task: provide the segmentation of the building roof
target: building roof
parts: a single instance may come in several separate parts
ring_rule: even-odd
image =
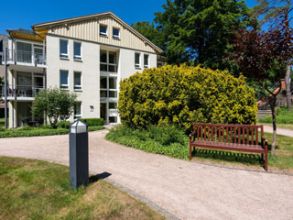
[[[41,37],[35,33],[31,30],[23,29],[16,29],[12,30],[7,30],[8,33],[10,37],[14,38],[23,39],[29,40],[42,42],[43,41],[42,37]]]
[[[66,25],[78,22],[101,18],[110,16],[111,17],[116,21],[126,28],[136,36],[142,40],[143,41],[149,44],[153,49],[159,53],[163,53],[162,49],[157,46],[148,39],[133,28],[111,12],[107,12],[103,13],[95,14],[83,16],[59,20],[48,22],[36,24],[32,26],[33,30],[41,35],[45,35],[46,34],[48,29],[56,27],[62,25]]]

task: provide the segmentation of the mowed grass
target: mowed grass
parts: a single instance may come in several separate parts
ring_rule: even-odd
[[[106,138],[111,141],[131,147],[151,153],[160,154],[180,159],[188,160],[188,136],[184,135],[183,131],[178,130],[174,131],[175,128],[164,127],[164,129],[156,128],[157,129],[152,128],[147,130],[141,130],[133,129],[123,126],[118,126],[110,131],[107,135]],[[241,165],[254,166],[259,168],[262,163],[259,155],[227,151],[222,151],[202,149],[197,149],[194,153],[194,159],[218,164],[218,163],[232,165]],[[278,135],[278,147],[274,156],[269,153],[269,168],[280,169],[286,171],[293,171],[293,138]],[[269,144],[272,143],[272,135],[267,133],[264,136],[268,139]]]
[[[293,110],[290,110],[290,111],[286,108],[279,108],[277,111],[277,116],[276,118],[277,124],[289,124],[293,125]],[[261,123],[272,123],[272,118],[271,116],[268,116],[264,117],[257,120]]]
[[[82,187],[77,190],[73,190],[70,186],[68,168],[63,166],[41,161],[21,159],[17,158],[0,157],[0,219],[69,219],[67,220],[76,219],[164,219],[161,215],[157,213],[144,204],[138,201],[124,192],[122,192],[108,183],[102,180],[92,183],[87,187]]]
[[[69,133],[69,129],[67,128],[58,128],[54,129],[48,126],[43,126],[39,127],[23,127],[12,129],[5,129],[0,127],[0,138],[17,137],[22,137],[41,136],[45,136],[58,135],[67,134]],[[91,126],[90,128],[89,126],[89,131],[95,131],[100,130],[104,128],[103,126]]]

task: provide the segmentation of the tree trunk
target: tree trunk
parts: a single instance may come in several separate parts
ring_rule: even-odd
[[[286,84],[286,94],[287,106],[288,110],[290,110],[292,106],[291,99],[291,66],[289,65],[287,65],[286,74],[285,80]]]
[[[270,101],[269,101],[271,109],[272,117],[273,134],[272,145],[271,149],[271,153],[274,154],[275,152],[276,147],[277,143],[277,133],[276,116],[276,103],[277,97],[274,95],[273,94],[270,98]]]

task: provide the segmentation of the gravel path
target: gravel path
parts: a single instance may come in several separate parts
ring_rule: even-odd
[[[277,127],[277,134],[280,135],[291,137],[293,137],[293,130],[288,129],[280,128]],[[273,129],[272,126],[264,125],[264,131],[269,133],[273,133]]]
[[[195,162],[184,161],[147,153],[106,141],[104,137],[107,131],[103,131],[90,133],[90,171],[95,174],[106,172],[113,174],[106,179],[117,184],[152,203],[158,206],[180,219],[251,219],[255,220],[260,219],[293,220],[293,176],[225,168],[200,164]],[[30,158],[51,161],[68,165],[68,135],[63,136],[0,139],[0,155]]]

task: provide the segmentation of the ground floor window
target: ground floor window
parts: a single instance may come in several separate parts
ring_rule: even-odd
[[[74,118],[76,119],[81,118],[81,102],[76,102],[74,106]]]

